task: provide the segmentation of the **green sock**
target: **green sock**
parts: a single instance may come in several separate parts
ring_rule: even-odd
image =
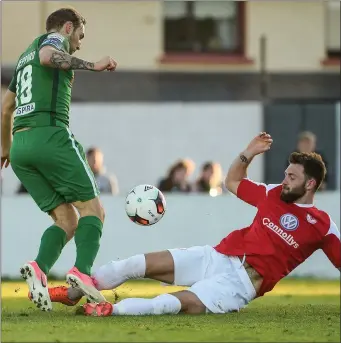
[[[94,216],[87,216],[79,219],[78,226],[76,230],[75,237],[76,250],[77,252],[75,266],[80,272],[91,276],[91,269],[98,252],[100,245],[100,240],[102,233],[103,224],[99,218]]]
[[[41,242],[37,258],[35,260],[38,265],[42,271],[46,274],[48,274],[50,270],[55,263],[59,257],[64,247],[67,242],[67,237],[66,232],[57,226],[53,225],[46,230],[43,234],[41,238]]]

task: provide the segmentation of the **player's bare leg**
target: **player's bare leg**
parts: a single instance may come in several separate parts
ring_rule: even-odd
[[[102,233],[102,229],[105,215],[104,210],[100,202],[98,197],[91,200],[83,202],[78,201],[72,204],[77,208],[80,215],[78,226],[75,235],[75,239],[77,255],[74,267],[68,272],[66,277],[67,283],[77,290],[79,296],[82,292],[90,301],[99,302],[105,301],[105,297],[98,291],[91,277],[91,269],[98,252],[100,244],[100,240]]]
[[[29,290],[29,297],[31,301],[35,303],[37,307],[44,311],[49,311],[52,309],[52,305],[48,289],[46,276],[59,257],[64,246],[73,236],[77,226],[78,218],[74,208],[68,204],[62,204],[53,210],[52,210],[50,214],[55,223],[55,224],[46,230],[42,236],[38,256],[34,261],[27,262],[21,267],[20,272],[25,281],[27,282]]]
[[[116,304],[112,304],[108,302],[104,302],[99,304],[84,304],[82,307],[83,313],[88,316],[100,316],[123,315],[157,315],[185,313],[188,314],[201,314],[206,313],[206,307],[195,294],[189,291],[181,291],[170,294],[163,294],[152,299],[136,298],[130,298],[122,300]]]

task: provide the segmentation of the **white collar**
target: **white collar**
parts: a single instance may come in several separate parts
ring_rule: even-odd
[[[306,208],[314,207],[314,204],[302,204],[294,203],[295,205],[299,207]]]

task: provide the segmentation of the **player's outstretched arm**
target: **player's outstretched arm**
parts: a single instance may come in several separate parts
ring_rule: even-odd
[[[3,166],[8,167],[10,161],[9,158],[10,150],[12,142],[12,135],[13,117],[13,113],[15,109],[15,100],[16,94],[8,89],[5,94],[2,102],[1,115],[1,169]]]
[[[49,67],[56,68],[64,70],[79,70],[102,71],[106,70],[110,71],[114,71],[116,69],[117,63],[109,56],[103,58],[99,61],[94,63],[83,60],[73,56],[65,52],[57,50],[51,46],[46,46],[41,48],[39,52],[39,56],[41,65]]]
[[[231,165],[228,171],[225,181],[225,185],[228,190],[237,196],[237,191],[240,183],[247,175],[247,169],[252,160],[255,156],[264,152],[270,149],[272,143],[272,139],[270,135],[264,132],[262,132],[251,141],[247,147],[234,161]]]
[[[336,268],[341,272],[341,245],[340,232],[338,228],[335,223],[331,220],[330,221],[330,227],[327,233],[322,242],[322,249],[325,254],[327,257]]]

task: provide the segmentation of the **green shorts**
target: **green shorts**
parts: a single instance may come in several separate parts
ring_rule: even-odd
[[[96,181],[87,161],[83,148],[75,139],[69,129],[58,127],[39,127],[15,133],[13,137],[13,142],[10,153],[10,159],[12,168],[19,179],[28,192],[42,211],[49,212],[58,206],[63,203],[71,203],[77,201],[85,201],[90,200],[98,196],[99,192]]]

